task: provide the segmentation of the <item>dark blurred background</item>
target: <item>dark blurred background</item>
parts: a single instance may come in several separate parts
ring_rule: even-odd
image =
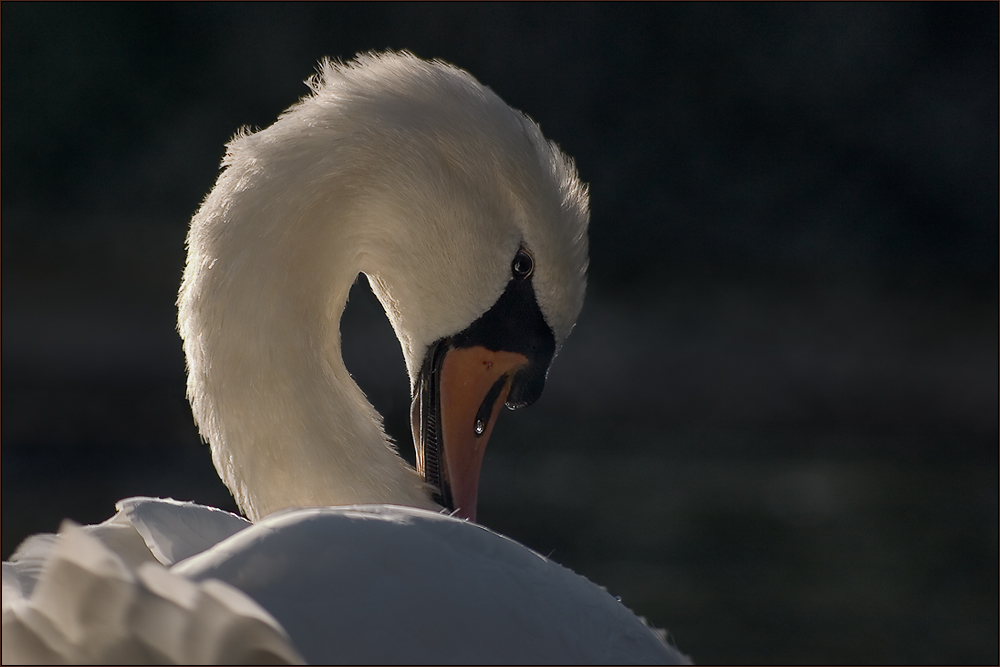
[[[480,520],[599,583],[673,637],[698,663],[998,662],[998,4],[978,4],[201,4],[2,3],[2,551],[5,559],[27,533],[55,530],[63,517],[94,523],[112,515],[115,500],[133,494],[170,496],[235,509],[196,433],[184,395],[184,364],[172,305],[183,266],[186,223],[214,182],[226,140],[241,126],[265,127],[307,90],[302,83],[322,56],[346,59],[363,50],[404,49],[460,65],[532,118],[575,159],[592,195],[590,290],[579,324],[554,364],[545,396],[530,409],[504,416],[487,451]],[[343,324],[346,361],[410,459],[407,382],[398,343],[363,279],[354,290]]]

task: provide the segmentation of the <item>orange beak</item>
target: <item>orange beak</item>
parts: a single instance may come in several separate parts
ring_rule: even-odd
[[[441,370],[440,393],[445,478],[450,487],[456,515],[475,522],[479,478],[485,449],[500,410],[507,398],[514,372],[529,361],[524,355],[505,351],[491,351],[483,347],[477,346],[472,348],[452,349],[445,357]]]
[[[447,499],[456,516],[475,522],[479,479],[485,449],[497,417],[508,396],[514,374],[529,361],[523,354],[504,351],[493,351],[481,346],[465,348],[449,348],[441,362],[438,378],[438,415],[441,441],[438,484],[441,497]],[[427,466],[427,457],[433,455],[418,447],[418,470],[423,476]],[[414,419],[427,419],[414,413]]]

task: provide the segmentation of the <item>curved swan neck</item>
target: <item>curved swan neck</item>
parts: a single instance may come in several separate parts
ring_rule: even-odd
[[[188,260],[178,301],[178,323],[188,361],[188,395],[202,434],[209,440],[218,472],[250,519],[290,506],[386,502],[435,508],[424,484],[389,445],[379,418],[343,365],[338,324],[351,286],[360,271],[366,273],[399,339],[412,383],[432,342],[465,330],[497,302],[511,277],[511,260],[522,246],[534,254],[533,294],[558,347],[572,327],[582,307],[587,261],[587,196],[571,162],[543,138],[539,128],[466,73],[439,62],[424,62],[408,54],[364,55],[347,67],[324,62],[321,74],[309,82],[314,92],[284,113],[272,126],[255,134],[240,134],[232,141],[216,185],[190,223]]]
[[[189,256],[179,302],[179,324],[189,362],[188,392],[197,421],[211,445],[215,466],[245,513],[253,520],[288,506],[390,503],[435,508],[418,475],[399,458],[381,428],[381,420],[350,376],[341,358],[339,322],[366,245],[350,211],[352,198],[328,178],[320,189],[310,175],[286,170],[254,170],[254,161],[232,162],[193,221],[189,237]]]

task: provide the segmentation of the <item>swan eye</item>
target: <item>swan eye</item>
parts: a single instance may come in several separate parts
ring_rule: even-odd
[[[516,279],[522,280],[527,278],[533,273],[533,261],[530,255],[522,249],[517,252],[511,264],[511,270],[512,276]]]

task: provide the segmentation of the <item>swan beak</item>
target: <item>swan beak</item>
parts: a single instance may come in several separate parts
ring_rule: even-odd
[[[475,521],[479,478],[485,449],[497,417],[509,393],[514,373],[529,362],[524,355],[506,351],[492,351],[480,346],[468,348],[452,348],[443,359],[439,389],[442,425],[444,470],[445,481],[450,489],[453,506],[458,516]]]
[[[438,486],[439,502],[453,511],[456,516],[475,522],[479,479],[484,453],[496,419],[508,396],[515,373],[529,362],[524,354],[506,351],[493,351],[481,346],[458,348],[447,346],[437,374],[437,410],[421,410],[421,415],[413,414],[414,419],[424,422],[418,431],[414,423],[414,431],[429,435],[427,420],[434,411],[438,434],[437,453],[427,450],[436,443],[420,442],[418,448],[418,468],[428,482]],[[437,467],[436,476],[432,470]]]

